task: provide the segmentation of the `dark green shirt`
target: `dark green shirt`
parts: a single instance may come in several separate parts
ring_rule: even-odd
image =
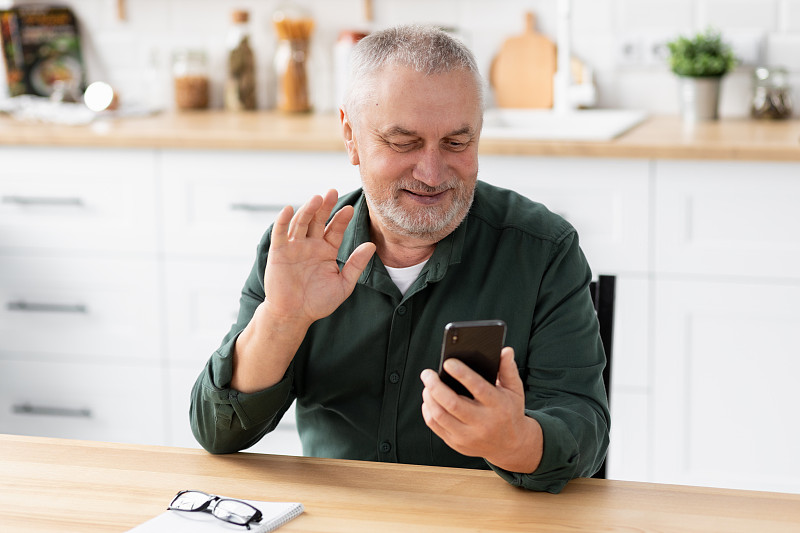
[[[406,294],[402,295],[375,254],[349,297],[332,315],[313,323],[282,381],[266,390],[246,395],[230,388],[234,342],[264,298],[263,277],[270,240],[268,230],[259,245],[256,263],[242,290],[238,319],[200,375],[192,391],[191,422],[196,439],[211,453],[229,453],[250,447],[272,430],[295,399],[297,423],[305,454],[313,456],[471,468],[492,468],[510,483],[530,489],[557,492],[572,478],[592,475],[600,467],[608,445],[609,414],[602,376],[605,360],[588,286],[592,276],[573,228],[556,214],[516,193],[478,182],[472,209],[457,229],[437,244],[434,253]],[[535,473],[511,473],[452,450],[426,426],[421,413],[422,369],[438,367],[444,325],[451,321],[500,318],[508,324],[506,344],[512,347],[526,391],[526,413],[542,424],[545,454]],[[369,240],[369,213],[361,190],[343,197],[339,203],[354,205],[355,212],[338,253],[340,267],[359,244]]]

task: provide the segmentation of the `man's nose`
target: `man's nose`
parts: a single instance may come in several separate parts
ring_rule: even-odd
[[[420,151],[418,159],[413,170],[412,177],[432,187],[436,187],[446,180],[446,164],[443,155],[438,147],[431,147]]]

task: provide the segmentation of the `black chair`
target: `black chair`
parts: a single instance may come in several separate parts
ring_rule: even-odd
[[[607,360],[603,375],[603,379],[608,397],[610,403],[611,379],[611,370],[613,350],[613,335],[616,277],[612,275],[600,275],[597,280],[590,282],[590,290],[593,302],[598,319],[601,339]],[[606,479],[606,461],[604,461],[600,469],[593,477],[602,479]]]

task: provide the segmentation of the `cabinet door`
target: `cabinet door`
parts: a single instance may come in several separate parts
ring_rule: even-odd
[[[202,365],[219,346],[223,338],[237,318],[241,290],[251,269],[253,259],[204,261],[173,259],[166,260],[165,277],[167,319],[166,323],[168,358],[173,362]]]
[[[800,374],[800,337],[796,331],[800,320],[800,285],[773,283],[767,284],[702,281],[656,281],[654,387],[654,475],[657,482],[707,485],[749,489],[800,492],[800,457],[797,452],[799,441],[797,379]]]
[[[649,337],[650,333],[650,282],[645,276],[623,275],[616,278],[615,312],[610,400],[611,418],[610,444],[607,462],[607,478],[614,479],[645,481],[649,479],[650,444],[651,436],[650,404],[651,398]]]
[[[644,272],[648,270],[649,186],[649,165],[648,161],[601,159],[562,159],[539,157],[483,156],[480,162],[479,179],[496,185],[514,190],[560,214],[575,226],[579,234],[581,246],[595,273]]]
[[[157,245],[155,186],[156,173],[154,152],[141,150],[26,148],[0,147],[0,249],[35,251],[82,251],[155,252]]]
[[[159,364],[99,364],[10,360],[0,360],[0,432],[16,434],[162,445],[166,444],[162,369]]]
[[[159,329],[161,323],[158,292],[157,267],[155,260],[137,259],[82,258],[44,255],[32,256],[0,256],[0,354],[23,354],[44,358],[62,359],[66,356],[82,358],[159,360],[162,354]]]
[[[300,206],[313,195],[322,194],[333,188],[344,194],[361,186],[357,168],[350,165],[344,153],[264,152],[219,152],[165,151],[162,158],[165,216],[165,245],[168,253],[189,254],[195,256],[254,257],[255,246],[281,209],[287,205]]]
[[[800,192],[800,163],[687,161],[658,161],[656,168],[656,194],[658,201],[656,209],[656,270],[661,272],[689,274],[800,278],[800,210],[796,207]]]

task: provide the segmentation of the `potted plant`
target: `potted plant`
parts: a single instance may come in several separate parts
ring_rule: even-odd
[[[704,32],[698,33],[692,38],[681,36],[667,43],[670,54],[669,59],[670,68],[679,78],[679,89],[681,108],[684,119],[690,121],[717,118],[721,78],[736,66],[736,59],[729,45],[723,42],[720,33],[709,28]]]

